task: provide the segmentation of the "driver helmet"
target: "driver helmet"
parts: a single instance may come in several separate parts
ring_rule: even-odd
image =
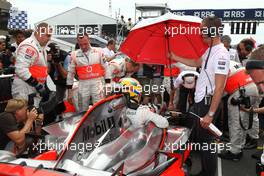
[[[122,92],[126,92],[129,93],[130,100],[135,103],[139,103],[141,96],[142,91],[142,87],[138,81],[139,80],[137,80],[133,78],[122,78],[121,80],[120,78],[119,84],[121,85],[122,91]]]

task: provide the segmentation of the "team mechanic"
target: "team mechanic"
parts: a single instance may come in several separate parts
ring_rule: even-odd
[[[179,93],[179,89],[175,89],[172,84],[174,83],[171,83],[171,79],[176,78],[178,78],[177,77],[181,71],[181,70],[178,63],[175,64],[171,64],[171,66],[165,66],[164,69],[164,77],[163,82],[162,82],[169,96],[169,102],[166,102],[169,110],[174,110],[175,106],[178,102],[178,99],[175,99],[175,94],[177,94]],[[163,92],[163,100],[165,96],[165,92]]]
[[[192,135],[194,141],[203,144],[205,143],[209,145],[213,142],[213,137],[207,130],[210,124],[212,123],[222,97],[229,68],[230,56],[227,50],[221,42],[220,37],[222,30],[222,23],[220,19],[215,16],[210,16],[202,20],[201,31],[203,40],[209,47],[202,57],[198,60],[181,58],[177,56],[173,53],[169,53],[169,55],[172,59],[176,61],[181,62],[186,65],[196,67],[201,67],[201,72],[197,80],[195,94],[195,101],[194,105],[189,110],[203,119],[200,120],[195,117],[191,117],[197,119],[197,121],[194,121]],[[201,156],[202,170],[198,175],[207,176],[211,176],[215,175],[216,170],[216,166],[217,156],[213,151],[207,150],[200,151]]]
[[[259,102],[259,95],[257,87],[254,83],[250,76],[251,75],[246,74],[245,69],[242,64],[234,61],[230,61],[230,70],[226,84],[225,91],[227,93],[230,95],[228,101],[228,122],[230,138],[231,148],[230,150],[220,154],[219,155],[220,158],[237,161],[242,157],[242,150],[245,146],[245,148],[250,148],[254,142],[256,148],[258,137],[259,130],[259,122],[257,114],[253,114],[253,112],[245,112],[240,109],[240,105],[244,105],[248,108],[257,107]],[[246,144],[246,134],[250,136],[251,142]]]
[[[246,69],[249,74],[258,88],[260,93],[264,93],[264,70],[264,46],[261,46],[252,52],[247,63],[246,64]],[[257,165],[256,170],[258,175],[262,174],[264,170],[264,166],[263,168],[264,162],[264,153],[263,151],[261,158],[261,162],[258,162]],[[256,113],[264,113],[264,108],[262,107],[260,108],[253,108],[253,112]],[[250,111],[252,111],[251,109]],[[248,112],[248,109],[247,110]]]
[[[20,98],[28,100],[28,95],[35,93],[37,93],[41,96],[36,96],[34,100],[34,105],[38,108],[41,97],[47,101],[49,92],[46,88],[45,84],[47,79],[48,73],[47,56],[46,47],[50,39],[52,32],[52,28],[46,23],[40,23],[36,28],[33,34],[29,38],[25,40],[18,46],[17,53],[17,57],[15,65],[15,70],[16,76],[14,79],[12,87],[12,94],[13,98]]]
[[[71,61],[67,77],[68,99],[68,103],[74,104],[77,112],[82,112],[88,110],[90,102],[91,97],[93,104],[97,102],[105,97],[104,92],[104,78],[105,72],[104,63],[105,65],[104,56],[102,50],[98,48],[94,48],[90,46],[90,40],[88,34],[82,34],[84,35],[78,34],[77,39],[80,49],[72,52],[71,57]],[[79,80],[79,84],[77,94],[77,100],[73,101],[73,90],[72,88],[74,81],[75,74],[77,74]]]
[[[130,77],[131,75],[139,70],[139,65],[140,64],[136,63],[126,56],[121,57],[121,56],[118,58],[114,59],[109,62],[108,62],[106,70],[106,76],[105,74],[106,83],[114,82],[118,83],[121,78],[127,77]]]

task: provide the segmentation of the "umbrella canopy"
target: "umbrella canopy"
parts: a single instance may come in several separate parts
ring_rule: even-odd
[[[164,14],[166,15],[155,18],[144,19],[132,28],[128,36],[125,41],[121,44],[120,50],[134,60],[135,62],[153,64],[159,64],[166,65],[170,64],[170,60],[167,57],[168,51],[173,51],[177,55],[181,57],[193,59],[197,59],[201,57],[208,47],[203,41],[200,32],[200,26],[202,19],[198,17],[190,16],[178,16],[171,13]]]

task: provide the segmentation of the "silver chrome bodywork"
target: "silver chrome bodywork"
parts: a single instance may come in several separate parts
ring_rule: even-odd
[[[64,143],[70,145],[75,143],[94,144],[99,142],[99,145],[83,151],[79,150],[73,151],[66,147],[64,151],[59,152],[59,161],[45,161],[29,159],[16,159],[12,156],[7,154],[5,161],[10,162],[15,164],[19,164],[24,161],[28,166],[37,167],[41,164],[46,168],[62,169],[72,174],[95,176],[106,176],[111,175],[122,166],[123,174],[130,176],[142,174],[151,175],[152,171],[158,168],[162,168],[176,161],[169,159],[162,152],[172,153],[173,151],[165,147],[167,143],[183,145],[187,142],[190,134],[190,130],[184,127],[169,127],[165,137],[163,129],[157,128],[154,124],[150,123],[146,126],[142,128],[135,128],[131,126],[124,114],[125,106],[125,97],[120,98],[105,102],[101,105],[97,107],[88,115],[86,119],[82,115],[78,115],[52,125],[42,128],[51,134],[45,138],[52,143]],[[165,140],[165,145],[161,142]],[[0,157],[1,160],[1,152]]]

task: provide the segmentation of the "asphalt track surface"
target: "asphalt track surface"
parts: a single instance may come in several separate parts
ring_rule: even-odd
[[[256,162],[258,161],[250,156],[258,151],[262,151],[262,146],[264,142],[263,137],[262,138],[261,142],[260,140],[258,146],[260,146],[256,149],[246,150],[243,151],[243,156],[241,160],[240,161],[236,161],[224,160],[218,157],[218,159],[217,166],[218,164],[217,172],[215,176],[255,176],[256,174]],[[198,152],[194,152],[191,157],[192,161],[191,174],[198,174],[201,169],[200,161]]]

